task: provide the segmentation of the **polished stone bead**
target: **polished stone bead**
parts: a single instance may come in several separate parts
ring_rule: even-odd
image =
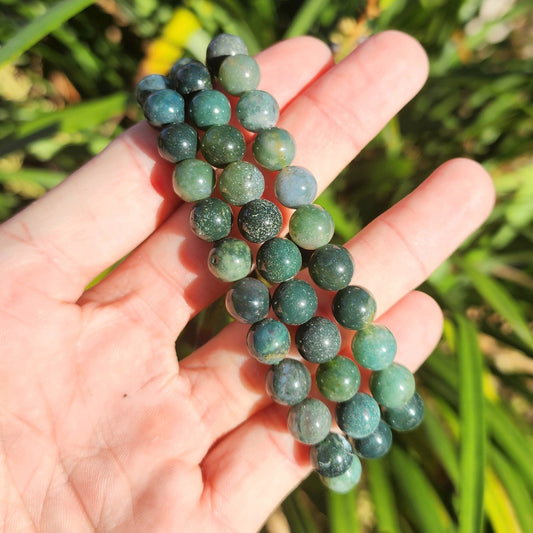
[[[295,208],[312,203],[316,196],[317,192],[317,183],[315,178],[307,169],[297,166],[288,166],[280,170],[275,180],[275,193],[276,197],[282,205],[291,208]]]
[[[216,167],[223,168],[230,163],[241,160],[245,152],[245,143],[244,138],[241,132],[232,126],[228,125],[213,126],[206,131],[201,141],[201,150],[203,155],[207,162]]]
[[[300,270],[302,263],[302,259],[301,254],[297,246],[289,240],[284,238],[274,238],[265,242],[259,249],[257,253],[256,262],[258,270],[262,277],[271,283],[280,283],[288,280],[294,277]]]
[[[166,126],[160,133],[158,139],[158,151],[161,157],[173,163],[177,163],[186,159],[195,159],[198,146],[198,139],[196,131],[189,125],[185,123],[178,123]]]
[[[346,434],[354,438],[362,438],[371,434],[378,426],[381,416],[379,406],[375,400],[369,395],[358,391],[353,397],[346,401],[338,403],[335,414],[336,420],[339,427]]]
[[[212,242],[219,240],[228,236],[232,227],[233,215],[230,207],[220,199],[210,197],[202,200],[195,204],[190,213],[190,225],[194,234],[205,241]]]
[[[248,50],[243,40],[238,36],[231,34],[219,34],[208,45],[206,53],[206,64],[210,72],[214,75],[218,75],[220,66],[227,56],[233,56],[239,54],[248,54]]]
[[[238,215],[238,227],[243,237],[249,241],[255,243],[262,243],[277,236],[280,232],[283,220],[279,208],[273,203],[264,199],[257,199],[249,202],[243,206]]]
[[[224,199],[230,204],[240,206],[261,197],[265,188],[265,183],[263,175],[259,169],[253,164],[243,161],[237,161],[228,165],[220,175],[219,184],[220,191]]]
[[[153,93],[145,101],[143,107],[144,114],[149,124],[154,127],[159,128],[169,124],[183,122],[185,117],[185,106],[183,98],[180,94],[173,90],[169,89],[164,89]]]
[[[265,284],[255,278],[246,277],[234,283],[231,288],[227,291],[225,301],[226,308],[232,317],[240,322],[252,324],[266,318],[270,307],[270,296],[269,291]]]
[[[136,97],[138,104],[142,107],[149,96],[158,91],[171,88],[170,80],[165,76],[157,74],[152,74],[147,76],[146,76],[139,81],[136,87]]]
[[[271,367],[268,371],[266,378],[266,388],[267,392],[272,399],[278,403],[285,405],[294,405],[304,400],[309,392],[311,387],[311,377],[309,372],[305,366],[299,361],[289,358],[285,358],[279,363]]]
[[[296,332],[295,339],[295,343],[298,350],[304,359],[314,363],[324,363],[334,358],[337,354],[340,348],[341,342],[341,336],[338,327],[330,320],[324,317],[319,316],[315,316],[299,327]]]
[[[416,391],[411,398],[403,405],[397,408],[383,408],[383,418],[392,429],[401,432],[409,431],[414,429],[419,426],[423,419],[424,413],[424,403],[420,395]]]
[[[296,279],[291,279],[280,284],[273,293],[272,300],[272,308],[277,317],[286,324],[293,325],[300,325],[312,318],[317,308],[318,300],[315,292],[310,284],[302,280]]]
[[[256,132],[274,127],[278,121],[280,112],[278,104],[274,97],[265,91],[257,90],[252,90],[243,94],[238,101],[235,111],[237,117],[242,126],[249,131]]]
[[[194,62],[196,62],[201,63],[190,57],[182,57],[175,62],[174,62],[167,76],[172,83],[174,83],[175,77],[177,72],[183,67],[188,64]]]
[[[178,163],[175,168],[173,174],[173,187],[175,192],[186,202],[195,202],[206,198],[210,196],[216,183],[216,177],[214,171],[210,165],[203,161],[195,159],[187,159]]]
[[[274,319],[266,318],[253,324],[249,330],[246,338],[247,346],[251,355],[260,362],[264,364],[275,364],[280,362],[288,352],[291,342],[289,331],[284,324]]]
[[[382,370],[372,372],[369,382],[369,386],[372,394],[378,403],[387,408],[397,408],[403,405],[411,398],[415,391],[415,382],[413,374],[404,366],[397,363],[393,363]]]
[[[292,215],[289,224],[289,232],[292,239],[298,246],[305,249],[312,250],[326,245],[331,239],[334,233],[334,222],[329,212],[319,205],[311,204],[302,206],[296,209]]]
[[[360,329],[352,339],[352,352],[357,363],[366,368],[372,370],[382,370],[392,363],[396,354],[397,346],[394,336],[389,329],[382,325],[378,324],[368,324],[362,329]]]
[[[204,130],[215,125],[223,125],[228,123],[231,117],[231,106],[226,96],[219,91],[213,90],[205,90],[195,95],[192,99],[189,106],[189,112],[190,118],[193,124],[200,129]]]
[[[228,237],[215,243],[208,256],[208,267],[211,273],[220,280],[227,282],[232,282],[238,280],[247,276],[251,269],[252,265],[252,256],[251,251],[247,244],[241,240]]]
[[[176,71],[173,81],[176,89],[181,95],[188,95],[200,91],[211,89],[213,88],[210,75],[208,69],[202,64],[200,62],[192,61]]]
[[[316,444],[322,441],[329,434],[332,420],[330,411],[326,405],[319,400],[312,398],[306,398],[306,399],[290,408],[287,419],[287,425],[290,432],[296,440],[309,445]]]
[[[219,70],[219,80],[222,87],[226,92],[232,95],[238,96],[248,91],[257,89],[260,79],[260,70],[256,60],[248,55],[240,54],[226,57],[222,63]]]
[[[353,489],[360,481],[362,470],[361,460],[355,455],[354,455],[349,469],[341,475],[333,477],[326,477],[322,476],[321,480],[324,485],[334,492],[344,494]]]
[[[317,285],[325,290],[338,291],[346,287],[351,281],[354,271],[353,261],[348,251],[344,247],[332,244],[327,244],[315,250],[310,259],[308,267],[310,276]]]
[[[337,356],[330,360],[319,365],[315,377],[318,389],[326,399],[337,402],[343,402],[348,400],[354,396],[359,388],[361,379],[360,372],[356,364],[352,360],[342,356]]]
[[[273,127],[259,132],[253,142],[252,149],[255,160],[263,167],[269,170],[279,170],[291,163],[295,155],[295,146],[293,138],[288,131],[277,127]]]
[[[345,436],[334,433],[329,433],[329,435],[322,441],[310,447],[310,461],[313,467],[321,476],[328,477],[333,477],[341,475],[348,470],[354,457],[354,452],[351,444]]]
[[[353,443],[356,453],[361,457],[365,459],[376,459],[384,456],[390,449],[392,442],[392,434],[388,425],[381,420],[375,431],[366,437],[359,439],[354,439]]]
[[[360,330],[373,320],[376,310],[376,303],[372,295],[367,290],[357,286],[350,285],[338,291],[333,300],[332,305],[332,309],[334,317],[343,327],[354,330]]]

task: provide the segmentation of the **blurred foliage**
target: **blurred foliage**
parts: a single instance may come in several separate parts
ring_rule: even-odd
[[[417,376],[428,409],[424,424],[412,434],[397,435],[395,448],[386,459],[368,464],[360,486],[348,495],[331,494],[311,475],[267,521],[265,532],[418,532],[533,532],[533,449],[531,425],[533,418],[533,104],[533,0],[215,0],[130,0],[65,0],[59,3],[46,0],[0,0],[3,15],[0,19],[0,73],[0,217],[4,219],[46,191],[95,154],[140,117],[131,95],[136,79],[146,72],[162,72],[182,54],[201,56],[210,37],[221,31],[239,33],[253,53],[286,36],[310,33],[330,43],[339,60],[372,33],[392,28],[408,32],[421,42],[430,56],[431,72],[425,88],[345,170],[319,201],[333,212],[339,242],[346,239],[418,185],[439,164],[451,157],[466,156],[482,162],[494,178],[499,200],[487,224],[433,274],[423,288],[439,301],[446,314],[444,339]],[[186,355],[228,322],[220,299],[191,322],[177,343],[181,354]]]

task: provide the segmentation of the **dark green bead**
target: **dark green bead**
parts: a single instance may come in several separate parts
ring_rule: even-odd
[[[355,455],[354,455],[349,469],[341,475],[333,477],[321,477],[321,480],[324,485],[334,492],[344,494],[350,491],[357,485],[360,480],[362,471],[362,467],[360,459]]]
[[[231,230],[233,217],[231,209],[226,203],[219,199],[210,197],[200,201],[191,209],[190,216],[190,223],[193,233],[203,240],[213,242],[224,238],[228,236]]]
[[[257,268],[262,277],[271,283],[279,283],[291,279],[299,272],[302,262],[301,254],[297,246],[292,242],[287,239],[281,238],[274,238],[265,242],[258,250],[256,260]]]
[[[138,104],[142,107],[149,96],[160,90],[171,88],[170,80],[166,77],[158,74],[154,74],[143,77],[138,83],[136,87],[136,97]]]
[[[384,456],[390,449],[392,442],[392,434],[388,425],[381,420],[376,430],[368,436],[361,439],[354,439],[353,443],[356,453],[361,457],[365,459],[376,459]]]
[[[256,199],[244,205],[240,211],[238,217],[238,227],[243,237],[249,241],[255,243],[262,243],[277,236],[279,233],[283,222],[281,213],[277,206],[268,200],[262,199]]]
[[[294,158],[295,152],[295,146],[293,138],[288,131],[275,127],[259,131],[253,142],[252,149],[255,160],[262,166],[269,170],[279,170],[291,163]]]
[[[322,402],[313,398],[306,398],[306,399],[290,408],[287,420],[287,425],[290,432],[295,439],[305,444],[317,444],[326,438],[330,431],[332,421],[330,412],[327,406]]]
[[[310,447],[310,460],[313,467],[321,476],[328,477],[335,477],[344,473],[350,468],[354,455],[352,446],[348,440],[344,436],[334,433],[330,433],[325,439],[319,443]]]
[[[359,388],[361,379],[360,372],[356,364],[350,359],[341,356],[337,356],[327,362],[323,363],[318,367],[315,378],[319,390],[323,396],[329,400],[337,402],[347,401],[355,395]]]
[[[268,372],[266,378],[266,388],[267,392],[272,399],[278,403],[285,405],[294,405],[304,400],[309,392],[311,387],[311,377],[309,372],[305,366],[299,361],[289,358],[285,358],[279,363],[271,367]]]
[[[309,273],[314,282],[320,287],[326,290],[337,291],[346,287],[350,282],[353,276],[354,270],[353,261],[348,251],[344,247],[332,244],[326,244],[313,252],[308,265]]]
[[[317,308],[318,300],[315,291],[307,282],[297,279],[291,279],[280,284],[274,292],[272,299],[272,309],[279,319],[286,324],[293,325],[300,325],[312,318]]]
[[[244,138],[241,132],[232,126],[228,125],[213,126],[206,131],[201,141],[201,150],[203,155],[207,162],[216,167],[223,168],[230,163],[241,160],[245,152],[245,143]]]
[[[373,396],[378,403],[387,408],[397,408],[405,404],[411,398],[415,391],[415,382],[413,374],[404,366],[397,363],[393,363],[382,370],[372,372],[369,382],[369,386]]]
[[[380,410],[376,401],[369,394],[358,392],[353,397],[346,401],[338,403],[335,414],[337,423],[340,429],[349,436],[355,438],[362,438],[367,436],[374,432],[378,426],[381,416]]]
[[[363,328],[373,320],[376,310],[376,303],[372,295],[367,290],[357,286],[348,286],[343,289],[339,290],[335,296],[332,303],[332,309],[334,317],[343,327],[354,330],[359,330]]]
[[[200,91],[212,89],[212,84],[210,75],[208,69],[201,63],[194,61],[185,65],[176,71],[173,81],[176,89],[181,95],[188,95]]]
[[[185,202],[194,202],[201,200],[210,196],[217,180],[214,171],[210,165],[203,161],[195,159],[187,159],[178,163],[175,168],[173,174],[173,184],[174,190]]]
[[[231,117],[231,106],[226,96],[221,92],[214,90],[205,90],[195,95],[192,99],[189,106],[189,112],[191,120],[196,127],[203,130],[215,125],[223,125],[228,123]]]
[[[340,348],[341,342],[341,336],[338,327],[330,320],[324,317],[317,316],[311,318],[297,329],[295,340],[296,347],[304,359],[314,363],[324,363],[333,359],[337,354]]]
[[[291,342],[290,335],[288,330],[285,325],[278,321],[270,318],[266,318],[253,324],[249,329],[246,340],[249,351],[252,356],[260,362],[264,364],[275,364],[280,362],[288,352]]]
[[[220,66],[226,57],[241,54],[248,54],[248,50],[243,40],[238,36],[230,34],[219,34],[208,45],[206,53],[206,64],[210,72],[214,75],[218,75]]]
[[[238,96],[247,91],[256,89],[260,80],[260,70],[256,60],[248,55],[241,54],[237,54],[225,58],[220,67],[219,72],[219,81],[225,91],[230,94]]]
[[[424,413],[424,403],[420,395],[416,391],[411,398],[403,405],[397,408],[383,408],[383,418],[392,429],[401,432],[409,431],[414,429],[419,426],[423,419]]]
[[[175,77],[178,71],[179,70],[186,65],[193,62],[199,62],[190,57],[182,57],[176,61],[172,66],[167,76],[172,83],[175,83]]]
[[[227,282],[232,282],[238,280],[247,276],[251,269],[252,265],[252,256],[251,251],[247,244],[241,240],[228,237],[220,241],[217,241],[209,253],[208,258],[208,267],[211,273],[220,280]]]
[[[243,94],[238,101],[235,112],[238,119],[242,126],[249,131],[256,132],[274,127],[278,121],[280,112],[278,104],[274,97],[265,91],[257,90],[252,90]]]
[[[195,159],[198,145],[198,140],[196,131],[189,124],[181,123],[167,125],[160,133],[158,139],[158,151],[161,157],[171,162],[176,163],[188,159]]]
[[[226,307],[231,316],[240,322],[252,324],[266,318],[270,307],[270,296],[269,291],[265,284],[255,278],[246,277],[234,283],[231,288],[227,291],[225,301]]]
[[[296,209],[292,215],[289,224],[289,232],[292,239],[298,246],[305,249],[312,250],[326,245],[331,239],[334,233],[334,222],[329,212],[322,207],[314,204],[302,206]]]
[[[297,166],[288,166],[279,171],[275,181],[275,193],[276,197],[282,205],[291,208],[295,208],[312,203],[316,196],[317,192],[317,183],[315,178],[307,169]]]
[[[178,123],[184,121],[185,113],[184,101],[182,96],[175,91],[170,89],[164,89],[152,93],[145,101],[143,107],[144,114],[149,124],[154,127],[158,128],[171,123]]]
[[[396,340],[391,332],[385,326],[378,324],[368,324],[362,329],[360,329],[352,339],[352,350],[355,360],[362,366],[371,370],[382,370],[392,363],[396,354],[397,348]]]
[[[219,184],[220,191],[224,199],[230,204],[240,206],[261,197],[265,188],[265,184],[263,175],[259,169],[253,164],[243,161],[237,161],[228,165],[220,175]]]

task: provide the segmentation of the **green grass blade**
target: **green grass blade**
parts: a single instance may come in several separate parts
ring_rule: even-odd
[[[507,533],[518,530],[518,523],[514,512],[512,503],[509,498],[501,481],[496,475],[493,469],[489,467],[486,470],[485,506],[486,512],[491,526],[494,533]]]
[[[305,34],[308,32],[323,11],[329,4],[329,0],[306,0],[300,8],[284,36],[285,39]]]
[[[291,528],[291,533],[319,533],[318,527],[309,508],[309,505],[305,499],[305,493],[300,490],[295,490],[282,504],[282,508]]]
[[[360,533],[360,526],[358,518],[356,502],[356,492],[353,490],[345,494],[339,494],[330,490],[326,491],[327,497],[329,528],[330,533]]]
[[[374,507],[376,517],[376,521],[379,525],[379,529],[388,533],[401,533],[397,508],[390,478],[385,466],[385,461],[367,461],[366,465],[371,496]]]

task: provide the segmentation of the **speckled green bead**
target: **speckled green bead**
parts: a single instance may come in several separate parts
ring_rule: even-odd
[[[236,35],[222,33],[213,38],[207,47],[206,56],[206,64],[210,72],[214,75],[218,75],[220,66],[226,57],[238,54],[248,54],[248,50],[246,45],[242,39]]]
[[[136,97],[138,104],[142,107],[147,98],[152,94],[160,90],[171,88],[170,80],[165,76],[157,74],[153,74],[146,76],[139,81],[136,87]]]
[[[231,106],[226,96],[221,92],[214,90],[206,90],[200,92],[193,97],[189,105],[189,112],[190,118],[193,124],[200,129],[204,130],[215,125],[223,125],[228,123],[231,117]]]
[[[270,397],[278,403],[285,405],[294,405],[304,400],[307,396],[311,387],[311,377],[309,372],[305,366],[299,361],[290,358],[286,358],[269,368],[266,378],[266,390]]]
[[[310,447],[310,460],[313,467],[321,476],[332,477],[339,476],[348,470],[352,462],[354,455],[351,443],[342,435],[334,433],[331,433],[322,441]]]
[[[367,324],[364,328],[360,329],[355,335],[352,340],[352,352],[356,361],[362,366],[371,370],[382,370],[392,363],[396,354],[397,346],[394,336],[389,329],[382,325],[378,324]]]
[[[239,213],[237,223],[242,236],[247,240],[254,243],[262,243],[277,236],[281,229],[283,219],[279,208],[273,203],[264,199],[257,199],[249,202],[243,206]]]
[[[173,172],[173,187],[175,192],[186,202],[194,202],[201,200],[210,196],[216,183],[216,179],[215,174],[211,166],[205,162],[195,159],[187,159],[177,164]]]
[[[324,485],[334,492],[341,494],[346,494],[358,484],[360,480],[362,471],[362,467],[360,459],[355,455],[354,455],[349,469],[341,475],[333,477],[321,477],[321,480]]]
[[[302,206],[296,209],[292,215],[289,224],[289,232],[292,239],[297,245],[304,249],[311,250],[322,247],[330,241],[334,233],[334,222],[329,212],[322,207],[314,204]]]
[[[199,91],[213,89],[210,75],[208,69],[202,64],[200,62],[192,61],[176,71],[173,81],[176,89],[181,95],[189,95]]]
[[[206,131],[200,143],[202,153],[207,162],[216,167],[223,168],[233,162],[241,160],[245,152],[245,143],[244,138],[241,132],[232,126],[228,125],[213,126]]]
[[[265,242],[258,250],[256,260],[257,268],[262,277],[271,283],[280,283],[293,278],[300,270],[302,263],[302,259],[300,251],[296,245],[288,239],[276,237]]]
[[[290,432],[297,441],[310,445],[316,444],[322,441],[329,434],[332,420],[330,411],[326,405],[319,400],[312,398],[306,398],[306,399],[290,408],[287,419],[287,425]]]
[[[423,419],[424,413],[424,403],[420,395],[416,391],[411,398],[403,405],[397,408],[383,408],[383,418],[391,428],[397,431],[402,432],[410,431],[419,426]]]
[[[252,256],[251,251],[247,244],[241,240],[228,237],[215,243],[208,256],[208,267],[211,273],[220,280],[227,282],[232,282],[238,280],[247,276],[251,269],[252,263]]]
[[[346,434],[354,438],[363,438],[373,433],[378,426],[381,416],[380,410],[376,401],[369,395],[365,393],[359,392],[346,401],[337,404],[335,415],[338,426]]]
[[[388,425],[381,420],[375,431],[368,436],[361,439],[354,439],[353,441],[355,452],[361,457],[365,459],[376,459],[384,456],[390,449],[392,442],[392,434]]]
[[[302,357],[308,361],[315,363],[324,363],[333,359],[337,354],[340,348],[341,342],[341,336],[338,327],[330,320],[324,317],[316,316],[311,318],[297,329],[295,337],[295,343],[298,350]]]
[[[344,247],[332,244],[327,244],[314,251],[310,258],[308,267],[310,276],[317,285],[325,290],[338,291],[348,286],[353,276],[354,270],[353,261],[348,251]]]
[[[318,389],[326,399],[337,402],[343,402],[348,400],[356,394],[359,388],[361,379],[360,372],[356,364],[350,359],[340,356],[336,356],[328,362],[320,364],[316,372],[315,377]]]
[[[277,102],[272,95],[264,91],[258,90],[252,90],[243,94],[237,103],[235,112],[238,119],[242,126],[249,131],[256,132],[274,127],[278,121],[280,113],[279,106]]]
[[[272,308],[277,317],[286,324],[291,325],[300,325],[312,318],[317,308],[318,300],[314,290],[309,283],[299,279],[292,279],[287,281],[280,283],[274,292],[272,298]]]
[[[286,207],[295,208],[312,203],[316,197],[317,191],[317,183],[315,178],[307,169],[297,166],[289,166],[280,170],[275,180],[275,194],[280,203]]]
[[[155,128],[159,128],[169,124],[183,122],[185,115],[185,104],[182,96],[175,91],[170,89],[164,89],[155,92],[148,96],[144,102],[143,107],[144,114],[149,124]]]
[[[248,349],[250,353],[255,359],[264,364],[277,364],[287,355],[291,342],[289,332],[285,325],[274,319],[266,318],[253,324],[249,329],[246,340]]]
[[[178,71],[179,70],[186,65],[193,62],[200,62],[190,57],[184,56],[179,59],[175,62],[173,64],[167,76],[172,83],[174,83],[175,77]]]
[[[227,237],[231,231],[233,218],[231,208],[224,202],[217,198],[208,197],[195,204],[190,213],[190,225],[193,233],[201,239],[209,242],[213,242]]]
[[[387,408],[397,408],[403,405],[411,398],[415,391],[415,382],[413,374],[404,366],[397,363],[393,363],[382,370],[372,372],[369,382],[369,386],[373,396],[378,403]]]
[[[219,72],[219,80],[221,85],[226,92],[232,95],[238,96],[247,91],[256,89],[260,80],[260,70],[256,60],[248,55],[241,54],[237,54],[225,58],[220,67]]]
[[[269,291],[265,284],[255,278],[246,277],[234,283],[231,288],[227,291],[225,301],[226,308],[232,317],[240,322],[252,324],[266,318],[270,307],[270,296]]]
[[[376,310],[376,303],[371,293],[362,287],[350,285],[338,291],[333,300],[332,305],[332,311],[335,318],[343,327],[354,330],[359,330],[363,328],[373,320]]]
[[[265,188],[265,182],[262,172],[253,164],[243,161],[237,161],[228,165],[220,175],[219,184],[219,189],[224,199],[230,204],[240,206],[261,197]]]
[[[288,131],[275,127],[259,131],[253,142],[252,149],[255,160],[263,167],[269,170],[279,170],[291,163],[295,155],[295,146],[293,138]]]
[[[195,159],[198,145],[198,140],[196,131],[189,124],[181,123],[167,125],[160,133],[158,139],[158,151],[161,157],[173,163],[177,163],[186,159]]]

